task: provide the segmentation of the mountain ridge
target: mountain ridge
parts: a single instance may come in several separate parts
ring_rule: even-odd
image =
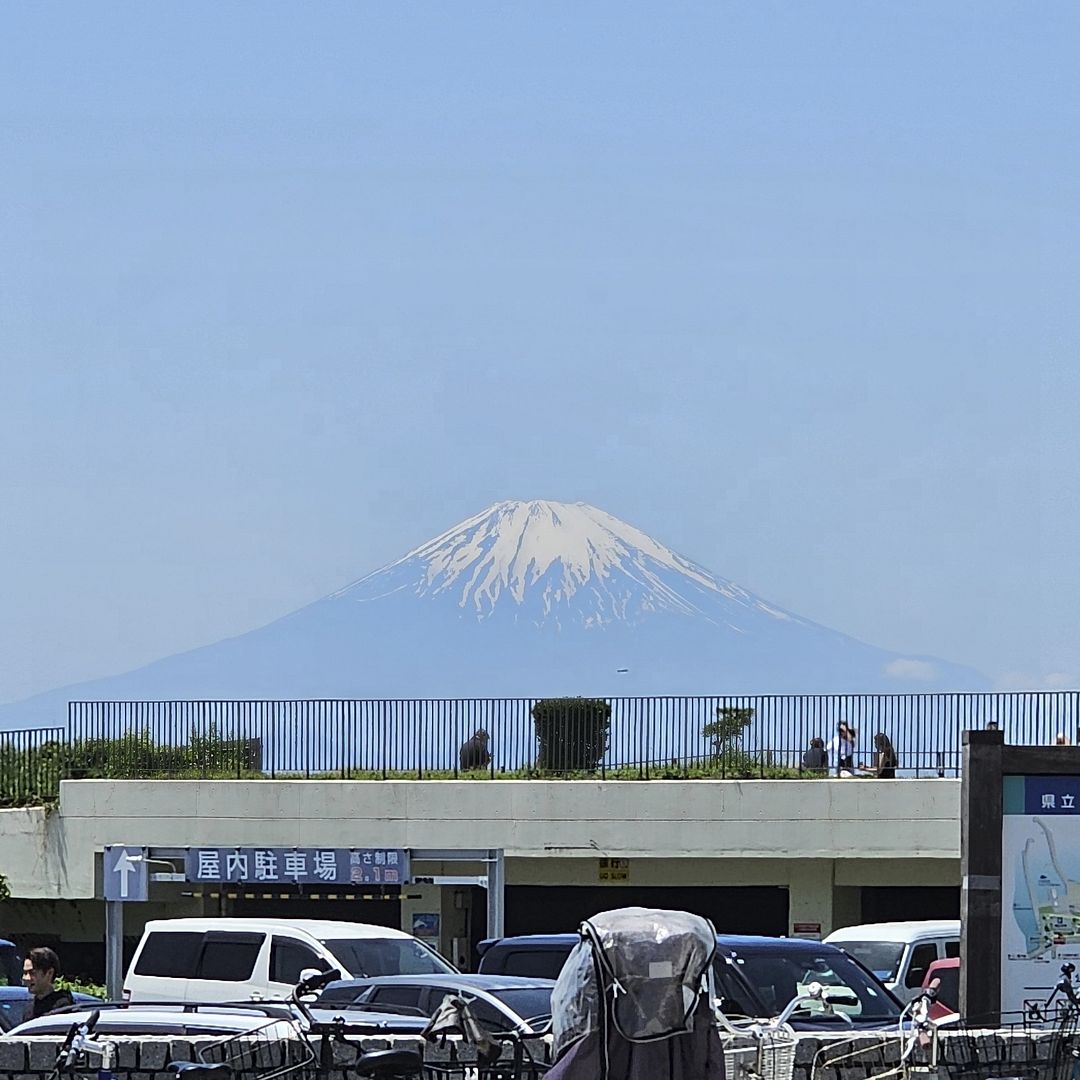
[[[0,727],[61,724],[67,699],[526,697],[557,694],[866,693],[988,689],[979,672],[932,657],[889,652],[787,611],[677,553],[638,528],[588,504],[535,500],[498,502],[415,547],[401,557],[262,627],[116,675],[65,687],[0,707]]]

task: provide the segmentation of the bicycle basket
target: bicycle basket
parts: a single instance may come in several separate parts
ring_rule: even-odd
[[[201,1048],[197,1056],[200,1061],[209,1064],[226,1064],[239,1080],[272,1080],[279,1077],[291,1076],[309,1070],[315,1061],[315,1055],[311,1045],[294,1022],[278,1019],[239,1034],[227,1036]]]

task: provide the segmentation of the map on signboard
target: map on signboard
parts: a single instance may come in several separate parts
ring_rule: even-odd
[[[1080,865],[1070,870],[1064,863],[1073,861],[1077,854],[1069,843],[1060,848],[1051,822],[1041,817],[1032,817],[1032,834],[1025,837],[1017,870],[1021,894],[1014,898],[1013,915],[1025,938],[1028,957],[1037,957],[1063,946],[1080,944]]]
[[[1080,960],[1080,777],[1039,777],[1006,777],[1003,797],[1002,874],[1002,1010],[1008,1012],[1027,1010],[1048,1000],[1060,975],[1061,963]]]

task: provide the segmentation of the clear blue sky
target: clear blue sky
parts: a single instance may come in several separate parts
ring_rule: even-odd
[[[1002,685],[1080,685],[1080,576],[1077,572],[1080,237],[1080,8],[1071,3],[394,4],[347,2],[8,5],[0,23],[0,701],[127,667],[254,627],[336,588],[499,498],[584,499],[623,517],[720,573],[804,615],[883,646],[971,663]]]

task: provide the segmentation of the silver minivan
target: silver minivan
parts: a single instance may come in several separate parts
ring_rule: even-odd
[[[123,985],[124,998],[133,1001],[180,1002],[215,1002],[287,999],[298,982],[312,973],[339,969],[342,978],[364,978],[385,975],[457,974],[456,969],[431,947],[404,931],[370,924],[336,921],[218,917],[151,920],[146,925]]]
[[[921,987],[928,968],[935,960],[959,956],[960,936],[960,920],[928,920],[854,925],[840,929],[827,936],[824,940],[845,950],[871,971],[902,1001],[911,1000]]]

